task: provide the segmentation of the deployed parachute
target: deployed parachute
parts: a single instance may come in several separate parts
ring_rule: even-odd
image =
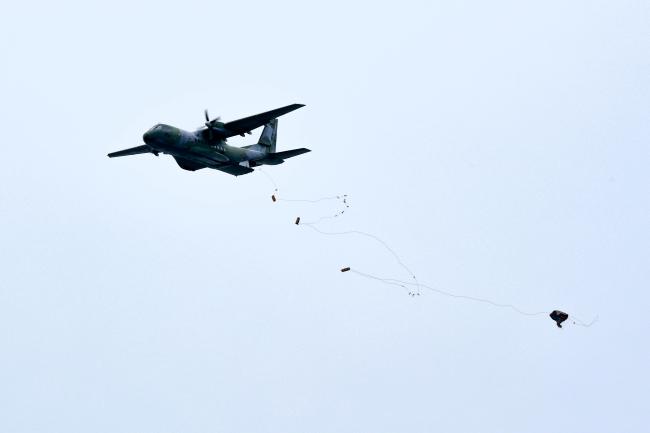
[[[358,230],[338,231],[324,231],[319,228],[319,224],[324,221],[342,216],[350,206],[347,194],[342,194],[311,199],[301,198],[286,199],[281,197],[277,185],[271,176],[261,169],[257,171],[262,172],[275,187],[270,199],[274,202],[319,203],[329,201],[338,202],[339,210],[334,214],[328,214],[314,220],[307,218],[296,217],[294,224],[303,227],[307,227],[322,235],[333,236],[340,236],[357,235],[372,239],[380,244],[394,257],[397,262],[410,276],[410,282],[392,278],[385,278],[372,274],[361,272],[349,266],[342,267],[339,272],[346,273],[351,273],[390,285],[400,287],[407,291],[410,296],[414,297],[421,295],[421,288],[427,289],[438,294],[452,298],[478,302],[500,308],[507,308],[521,315],[530,317],[548,315],[555,321],[558,327],[562,329],[562,323],[569,319],[569,315],[563,311],[555,310],[550,313],[546,310],[538,311],[530,311],[524,310],[510,303],[496,302],[490,299],[466,295],[420,283],[418,279],[397,253],[384,240],[373,234]],[[589,327],[596,321],[597,317],[590,322],[586,323],[572,315],[571,322],[575,325]]]
[[[568,319],[569,315],[566,313],[559,310],[553,310],[549,315],[551,319],[555,321],[557,326],[562,329],[562,323]]]

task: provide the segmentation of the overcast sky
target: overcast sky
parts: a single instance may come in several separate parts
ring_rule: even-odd
[[[550,432],[642,432],[648,427],[650,261],[650,4],[646,1],[469,1],[421,2],[152,2],[11,2],[0,10],[0,121],[3,133],[0,183],[0,432],[197,432]],[[312,152],[267,169],[285,197],[311,199],[347,192],[353,205],[345,217],[322,223],[322,231],[361,230],[382,237],[424,283],[537,311],[561,309],[584,320],[601,317],[590,329],[569,325],[560,330],[547,316],[527,318],[510,311],[429,293],[413,299],[400,289],[339,271],[344,265],[387,278],[409,278],[392,256],[375,241],[358,236],[326,237],[292,223],[297,215],[309,220],[336,211],[331,204],[272,203],[273,186],[260,172],[236,178],[214,170],[182,171],[169,156],[143,155],[109,160],[106,153],[142,144],[142,133],[159,121],[190,130],[202,125],[204,108],[228,121],[292,103],[307,105],[279,120],[278,150],[307,146]],[[261,130],[229,140],[232,145],[254,144]]]

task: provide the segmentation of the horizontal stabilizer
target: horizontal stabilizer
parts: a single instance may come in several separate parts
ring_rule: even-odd
[[[111,153],[110,152],[107,156],[111,158],[115,157],[119,157],[139,154],[150,153],[155,153],[150,146],[146,145],[139,146],[123,150]]]
[[[276,157],[281,159],[285,159],[300,155],[306,153],[310,152],[312,150],[305,148],[297,148],[299,149],[295,149],[284,151],[278,152],[270,154],[269,156]]]
[[[305,148],[300,148],[279,152],[269,153],[262,159],[257,162],[268,165],[275,165],[282,164],[285,159],[300,155],[311,151]]]

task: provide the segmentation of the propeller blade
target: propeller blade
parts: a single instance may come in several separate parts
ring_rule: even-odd
[[[214,119],[210,120],[208,111],[209,110],[205,109],[204,114],[206,122],[204,124],[207,129],[208,133],[208,137],[209,141],[212,141],[214,137],[213,136],[213,129],[215,125],[215,122],[219,122],[221,118],[222,117],[218,116]]]

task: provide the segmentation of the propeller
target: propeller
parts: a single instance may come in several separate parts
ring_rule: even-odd
[[[204,113],[206,121],[204,124],[206,127],[208,131],[208,135],[210,140],[214,139],[213,138],[213,134],[212,129],[213,131],[214,122],[218,122],[220,120],[220,116],[218,116],[214,119],[210,120],[208,112],[207,108],[206,110],[205,108]]]

